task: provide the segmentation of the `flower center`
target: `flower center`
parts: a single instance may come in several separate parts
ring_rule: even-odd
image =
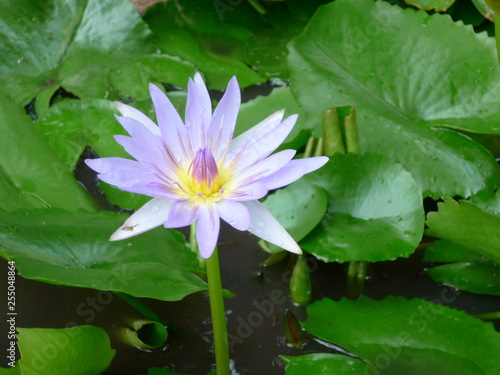
[[[220,194],[221,190],[221,181],[216,161],[209,148],[205,147],[198,150],[192,162],[191,163],[187,172],[190,181],[189,185],[191,192],[203,198],[213,197]]]

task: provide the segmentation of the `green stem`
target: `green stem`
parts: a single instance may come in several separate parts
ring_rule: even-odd
[[[364,261],[350,261],[348,267],[347,277],[348,291],[348,298],[353,300],[357,300],[360,296],[363,290],[368,268],[368,262]]]
[[[346,153],[345,147],[343,142],[342,133],[339,121],[338,110],[335,108],[327,110],[323,112],[323,127],[324,151],[324,155],[331,156],[337,152],[344,154]]]
[[[114,292],[114,294],[126,301],[130,305],[139,312],[146,318],[153,321],[158,322],[164,326],[168,326],[165,320],[164,320],[152,310],[143,303],[137,298],[132,296],[125,293],[118,292]]]
[[[259,13],[262,14],[266,14],[267,11],[265,7],[261,4],[259,0],[247,0],[250,5]]]
[[[313,156],[323,156],[324,154],[324,143],[322,138],[319,138],[317,143],[315,149]]]
[[[211,257],[206,260],[206,265],[210,302],[214,340],[216,363],[216,371],[217,375],[230,375],[228,338],[227,333],[226,320],[221,279],[218,252],[217,246]]]
[[[493,320],[500,319],[500,311],[496,311],[498,312],[492,312],[476,314],[474,316],[483,320]]]
[[[345,128],[345,132],[346,144],[347,152],[359,154],[360,152],[359,139],[357,123],[356,116],[355,108],[352,107],[349,115],[345,117],[344,124]]]
[[[303,156],[303,158],[309,158],[312,156],[315,142],[315,138],[314,137],[310,137],[307,142]]]

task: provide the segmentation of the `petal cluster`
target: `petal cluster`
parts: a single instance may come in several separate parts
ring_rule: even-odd
[[[205,258],[210,257],[215,248],[222,219],[238,230],[250,232],[291,252],[300,253],[300,248],[286,231],[258,200],[266,195],[269,190],[285,186],[304,175],[321,167],[328,159],[324,157],[292,160],[295,154],[295,150],[285,150],[271,155],[290,133],[297,119],[296,114],[283,120],[284,111],[278,111],[233,140],[233,134],[240,105],[240,90],[235,76],[229,83],[226,92],[213,113],[208,91],[200,75],[196,74],[188,83],[188,96],[184,123],[165,93],[151,83],[150,92],[156,113],[158,125],[141,112],[128,105],[116,103],[122,116],[115,116],[131,137],[118,135],[114,137],[135,160],[116,158],[87,159],[86,163],[97,172],[100,179],[125,191],[146,195],[154,198],[136,212],[111,236],[111,240],[125,239],[161,225],[171,229],[197,223],[197,232],[200,254]]]

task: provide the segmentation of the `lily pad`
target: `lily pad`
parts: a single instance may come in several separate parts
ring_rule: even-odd
[[[6,210],[14,210],[22,208],[49,207],[56,207],[74,210],[82,208],[90,211],[95,209],[89,196],[73,177],[72,169],[63,164],[53,152],[43,135],[32,122],[30,117],[24,112],[23,108],[4,96],[0,94],[0,130],[2,134],[2,146],[0,152],[0,207]]]
[[[69,0],[64,2],[53,0],[41,2],[34,0],[22,0],[13,2],[3,2],[0,6],[0,12],[3,16],[0,31],[6,43],[0,44],[0,54],[3,58],[3,64],[0,64],[0,76],[6,80],[4,89],[19,102],[26,104],[43,91],[62,86],[80,98],[103,98],[109,95],[106,79],[108,69],[115,64],[119,64],[131,56],[154,53],[156,49],[150,40],[151,32],[139,16],[134,6],[127,1]]]
[[[224,89],[232,75],[237,75],[241,88],[270,80],[288,81],[289,75],[286,44],[304,28],[308,20],[317,8],[328,0],[269,2],[258,11],[254,5],[258,2],[210,0],[199,0],[195,2],[182,0],[165,4],[159,4],[147,11],[144,17],[152,29],[155,41],[164,53],[180,57],[195,64],[205,74],[209,86],[214,89]]]
[[[494,11],[489,8],[484,0],[472,0],[472,2],[476,8],[483,16],[491,21],[493,21],[493,12]]]
[[[63,329],[31,328],[18,328],[18,346],[22,357],[18,362],[20,372],[24,375],[51,374],[82,375],[102,373],[109,365],[116,352],[111,348],[108,334],[101,328],[87,325]]]
[[[8,213],[0,211],[0,245],[8,259],[16,262],[17,269],[23,277],[54,284],[89,288],[127,293],[136,297],[146,297],[170,301],[179,300],[192,293],[205,289],[207,284],[193,274],[200,271],[197,266],[196,255],[188,249],[183,235],[176,231],[159,228],[125,241],[112,242],[108,241],[111,234],[124,223],[127,215],[108,212],[88,213],[83,211],[71,212],[54,209],[37,209]]]
[[[305,31],[290,43],[290,62],[292,90],[307,116],[308,126],[317,136],[321,135],[320,121],[323,111],[329,108],[350,105],[356,107],[361,149],[385,154],[409,170],[422,189],[425,196],[459,195],[466,197],[482,189],[494,189],[500,182],[500,171],[491,154],[473,140],[449,129],[457,129],[477,133],[496,134],[500,133],[500,84],[500,71],[495,53],[495,41],[484,33],[476,35],[472,28],[452,21],[449,16],[437,14],[431,15],[409,9],[405,10],[382,1],[358,0],[339,0],[320,8],[313,17]]]
[[[368,364],[354,358],[343,355],[324,353],[315,353],[301,356],[293,357],[282,356],[281,358],[285,361],[286,370],[285,375],[302,375],[307,373],[317,375],[329,375],[334,374],[339,375],[346,374],[357,375],[355,374],[363,375],[369,373],[368,371],[372,371],[372,367]]]
[[[446,241],[438,241],[426,249],[424,258],[429,261],[448,264],[439,265],[425,270],[435,281],[449,285],[461,290],[476,293],[491,295],[500,295],[500,278],[496,275],[500,275],[500,265],[477,253],[465,247]]]
[[[151,55],[147,56],[142,56],[132,60],[127,61],[122,64],[114,66],[109,73],[109,82],[123,100],[130,100],[132,97],[134,100],[149,99],[150,97],[148,83],[154,83],[159,86],[163,83],[167,83],[182,88],[187,89],[188,78],[193,77],[197,70],[191,63],[182,60],[178,58],[165,55]]]
[[[429,212],[426,223],[429,228],[426,233],[430,236],[446,240],[465,247],[487,257],[496,263],[500,262],[500,226],[500,213],[473,203],[473,201],[461,200],[457,201],[446,196],[443,203],[438,203],[438,212]],[[497,201],[498,191],[495,196],[491,196],[492,201]]]
[[[456,0],[405,0],[406,4],[412,5],[422,10],[428,11],[432,10],[440,12],[442,11],[446,11],[455,1]]]
[[[161,48],[162,52],[173,56],[177,56],[184,60],[193,62],[206,76],[209,87],[216,89],[225,89],[230,78],[237,75],[241,88],[266,81],[256,73],[236,56],[237,49],[242,37],[248,36],[248,32],[243,26],[224,23],[217,15],[217,9],[212,1],[193,4],[186,2],[176,2],[160,3],[146,11],[144,18],[153,32],[154,41]],[[191,16],[199,10],[199,16],[203,17],[203,33],[196,29],[201,24],[191,23]],[[252,16],[253,9],[245,2],[236,7],[230,7],[240,12],[242,7],[249,12],[242,21]]]
[[[361,154],[334,154],[326,165],[319,170],[302,178],[301,183],[315,185],[324,189],[328,195],[328,207],[327,214],[316,228],[305,238],[301,241],[301,247],[320,259],[328,262],[365,261],[375,261],[390,260],[411,255],[421,240],[424,227],[424,215],[421,191],[412,177],[404,168],[381,155],[371,153]]]
[[[372,372],[394,375],[406,374],[415,375],[429,374],[464,375],[496,375],[499,364],[497,353],[500,349],[500,336],[495,330],[491,323],[484,323],[460,311],[419,299],[408,300],[402,297],[391,297],[378,301],[362,296],[358,302],[345,299],[335,302],[326,298],[307,306],[308,319],[304,323],[305,329],[318,338],[339,346],[352,353],[370,365]]]

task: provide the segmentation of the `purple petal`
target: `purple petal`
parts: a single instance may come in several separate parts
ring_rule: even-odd
[[[241,102],[241,96],[239,86],[236,77],[234,77],[230,80],[225,93],[215,110],[212,118],[209,133],[210,138],[211,136],[211,147],[215,154],[216,159],[219,159],[228,145],[232,138],[237,117]]]
[[[190,79],[188,83],[188,95],[186,107],[186,114],[185,119],[187,130],[191,144],[193,154],[201,147],[205,147],[212,114],[212,110],[211,101],[206,87],[200,74],[196,72],[194,79],[194,81]]]
[[[276,189],[287,185],[295,181],[300,178],[305,174],[312,172],[318,169],[328,162],[328,157],[322,156],[319,157],[315,157],[303,159],[290,160],[285,166],[273,174],[266,177],[262,180],[268,190]]]
[[[250,166],[238,173],[235,179],[236,183],[248,183],[265,177],[274,173],[284,166],[289,163],[296,153],[296,150],[284,150],[273,155]]]
[[[249,229],[250,223],[250,218],[248,210],[243,204],[233,201],[228,200],[224,200],[217,203],[217,206],[220,217],[222,219],[228,223],[235,228],[241,231],[245,231]]]
[[[176,228],[188,226],[192,224],[197,218],[197,214],[196,210],[191,202],[183,202],[177,201],[172,204],[169,215],[168,219],[165,224],[165,228]]]
[[[218,240],[220,225],[220,220],[215,206],[201,205],[198,209],[197,234],[198,245],[200,253],[203,258],[208,259],[212,255]]]
[[[162,136],[167,146],[171,149],[173,154],[179,157],[183,160],[187,158],[187,146],[182,142],[187,136],[187,132],[183,122],[177,111],[168,98],[159,88],[152,84],[150,84],[150,93],[155,109]]]
[[[242,152],[243,156],[239,162],[236,171],[240,170],[245,167],[265,158],[271,154],[284,140],[288,135],[294,126],[297,119],[297,115],[293,115],[278,124],[275,118],[273,121],[269,120],[269,126],[262,128],[260,124],[239,136],[237,139],[239,144],[239,137],[245,136],[243,145],[237,150],[230,149],[233,152]],[[253,130],[253,133],[246,134]]]
[[[268,117],[250,129],[249,129],[232,140],[230,147],[230,154],[236,155],[244,144],[253,136],[257,133],[265,131],[268,128],[274,128],[280,124],[284,115],[284,110],[279,110]]]
[[[269,192],[265,185],[262,181],[257,181],[237,188],[228,195],[226,199],[230,200],[239,201],[246,201],[259,199],[265,196]]]
[[[114,232],[110,239],[110,241],[122,240],[139,234],[159,226],[166,221],[170,210],[171,201],[158,198],[154,198],[143,206],[129,218],[125,222],[118,230]]]
[[[112,170],[119,170],[142,171],[147,173],[148,169],[138,162],[133,160],[117,157],[106,157],[108,158],[86,159],[85,162],[86,164],[95,171],[99,173],[107,173]]]
[[[130,135],[134,140],[138,140],[150,144],[150,147],[154,147],[156,149],[161,149],[163,145],[160,135],[152,133],[139,122],[137,120],[126,117],[119,116],[115,115],[117,120],[124,128]]]
[[[145,162],[153,165],[160,164],[164,160],[162,154],[157,148],[153,147],[146,142],[129,137],[128,136],[116,135],[115,139],[119,144],[123,146],[127,153],[134,157],[137,161],[141,162]]]
[[[302,252],[299,246],[282,226],[260,202],[255,201],[242,202],[248,209],[250,216],[251,224],[248,231],[259,237],[284,249],[294,253],[301,254]]]
[[[127,189],[138,185],[144,187],[148,184],[154,182],[158,183],[160,182],[154,173],[149,171],[135,170],[130,170],[119,169],[115,170],[111,170],[107,172],[98,174],[98,177],[103,181],[107,183],[118,187],[121,189]]]
[[[178,169],[180,165],[177,156],[173,154],[170,148],[166,147],[161,137],[152,133],[147,130],[139,123],[135,120],[123,117],[116,117],[132,137],[132,139],[120,138],[122,136],[115,136],[115,139],[133,156],[139,161],[148,163],[156,166],[169,176],[174,175],[170,172]]]
[[[100,179],[105,182],[128,192],[137,193],[153,197],[168,199],[175,199],[176,195],[162,187],[162,181],[149,169],[143,165],[135,161],[121,158],[101,158],[99,159],[89,159],[85,160],[86,164],[97,172]]]
[[[135,120],[139,122],[149,129],[153,134],[160,135],[160,130],[158,126],[148,117],[144,114],[138,110],[132,107],[125,104],[118,102],[114,102],[117,108],[124,117],[130,118]]]
[[[169,199],[174,199],[178,198],[177,194],[162,187],[162,183],[155,174],[136,171],[119,170],[115,171],[111,171],[107,173],[98,174],[98,176],[102,181],[115,186],[124,191],[145,195],[158,198]]]

